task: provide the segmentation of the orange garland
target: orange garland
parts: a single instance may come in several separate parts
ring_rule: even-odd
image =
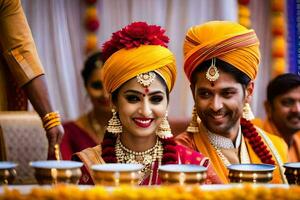
[[[242,25],[248,28],[252,27],[251,26],[251,20],[250,16],[251,17],[250,13],[249,4],[250,0],[238,0],[238,22]]]
[[[285,56],[286,54],[286,50],[285,29],[284,8],[284,1],[280,0],[273,0],[271,1],[271,5],[272,13],[271,11],[272,27],[272,77],[275,77],[287,71],[286,62]]]
[[[85,0],[87,7],[85,13],[84,24],[87,32],[86,35],[85,49],[85,53],[88,54],[93,51],[97,49],[98,38],[97,37],[97,31],[100,25],[100,23],[98,17],[96,6],[97,0]]]

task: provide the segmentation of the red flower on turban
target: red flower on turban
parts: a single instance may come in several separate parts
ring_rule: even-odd
[[[169,38],[164,34],[165,32],[166,31],[159,26],[155,25],[148,25],[147,23],[143,22],[135,22],[118,31],[114,33],[113,32],[112,38],[103,45],[103,50],[104,58],[105,60],[112,55],[112,54],[121,49],[124,48],[128,49],[138,47],[141,45],[160,45],[166,47],[167,47],[167,43],[169,42]]]

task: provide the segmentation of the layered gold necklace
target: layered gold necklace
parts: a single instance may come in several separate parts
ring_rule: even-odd
[[[158,161],[160,164],[162,159],[163,153],[163,147],[162,143],[158,138],[155,145],[151,148],[145,151],[141,152],[139,152],[133,151],[127,148],[121,143],[120,138],[119,136],[116,141],[115,150],[118,163],[127,163],[140,164],[144,165],[144,167],[141,172],[143,176],[142,177],[146,174],[152,170],[151,167],[154,162]]]

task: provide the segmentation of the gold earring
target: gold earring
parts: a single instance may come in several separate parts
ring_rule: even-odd
[[[113,116],[112,117],[109,121],[108,123],[107,130],[108,132],[116,135],[120,133],[122,133],[122,127],[120,119],[118,118],[117,113],[115,110],[116,109],[112,109]]]
[[[199,124],[201,120],[200,119],[198,115],[196,110],[196,106],[194,105],[192,113],[192,119],[190,123],[189,124],[189,125],[186,130],[188,132],[195,133],[199,132],[198,124]]]
[[[168,138],[173,137],[169,123],[167,119],[168,114],[167,111],[161,123],[156,132],[156,135],[161,138],[164,139]]]
[[[255,117],[249,104],[250,103],[245,103],[245,104],[243,108],[243,112],[242,117],[248,120],[253,120]]]

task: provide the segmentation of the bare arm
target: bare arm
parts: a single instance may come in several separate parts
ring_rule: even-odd
[[[44,75],[42,75],[37,77],[30,81],[26,84],[23,87],[30,101],[34,108],[40,116],[42,118],[48,113],[52,112],[53,110],[50,101],[45,79]],[[64,132],[62,125],[59,125],[54,127],[47,131],[46,132],[48,140],[49,145],[48,154],[48,159],[55,159],[54,146],[56,144],[61,142],[62,136]]]

